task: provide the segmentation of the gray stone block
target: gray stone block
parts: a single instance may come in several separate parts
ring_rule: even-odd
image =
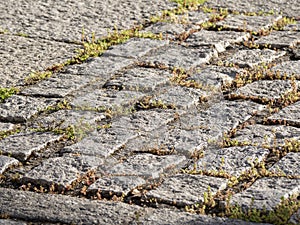
[[[211,177],[199,175],[182,174],[178,174],[173,176],[166,178],[159,187],[153,190],[149,191],[146,195],[146,200],[153,201],[154,199],[160,202],[178,206],[179,207],[183,207],[188,205],[192,205],[198,203],[204,203],[204,194],[209,192],[213,195],[215,195],[217,191],[224,189],[227,185],[227,180],[223,178]]]
[[[136,220],[136,214],[140,211],[144,210],[140,207],[119,202],[108,202],[91,200],[63,195],[45,194],[41,194],[10,189],[0,188],[0,196],[2,204],[0,206],[0,212],[5,215],[11,216],[12,218],[40,222],[71,224],[128,224]]]
[[[80,179],[82,175],[83,176],[90,171],[95,170],[103,163],[103,159],[95,156],[91,156],[71,154],[66,154],[61,157],[50,158],[42,162],[39,166],[35,167],[24,175],[22,178],[22,183],[30,183],[40,185],[50,185],[54,184],[58,186],[58,188],[67,189],[71,188],[73,183]]]
[[[251,37],[249,33],[245,33],[230,31],[213,31],[201,30],[201,31],[194,33],[187,38],[185,42],[187,46],[193,47],[208,46],[214,46],[218,53],[225,52],[226,48],[233,44],[239,43],[247,40]]]
[[[269,126],[257,124],[253,124],[255,125],[250,125],[246,127],[241,130],[237,130],[237,131],[232,139],[235,140],[242,142],[246,142],[252,145],[263,147],[261,146],[277,146],[284,145],[285,141],[285,140],[293,138],[296,139],[300,139],[300,129],[295,127],[289,126],[283,126],[279,125]]]
[[[155,179],[160,177],[165,171],[172,168],[177,167],[185,162],[186,157],[182,156],[174,155],[159,156],[150,154],[141,154],[137,155],[134,155],[128,158],[121,163],[115,165],[110,168],[104,170],[105,173],[110,175],[127,176],[140,176],[146,178],[151,178]]]
[[[44,110],[45,109],[49,106],[51,106],[55,105],[58,101],[57,99],[49,98],[35,98],[27,96],[23,96],[13,95],[2,103],[0,103],[0,119],[9,122],[15,122],[20,123],[25,122],[31,118],[40,111]]]
[[[267,30],[277,21],[283,17],[279,16],[272,16],[274,15],[268,16],[256,16],[236,15],[229,15],[223,20],[216,23],[219,26],[223,28],[230,29],[235,29],[239,30],[244,31],[258,32],[262,30]]]
[[[248,188],[244,191],[240,193],[233,195],[230,201],[230,205],[237,205],[241,206],[243,210],[248,210],[246,209],[254,208],[259,210],[266,209],[267,211],[272,210],[279,204],[281,203],[281,198],[286,199],[293,195],[299,195],[300,189],[300,179],[290,179],[283,177],[267,177],[265,178],[261,178],[256,181]]]
[[[254,49],[250,50],[241,50],[237,52],[233,55],[227,58],[226,61],[227,63],[232,64],[238,65],[240,67],[248,67],[252,68],[260,64],[267,63],[269,63],[280,57],[284,56],[286,53],[285,51],[276,51],[268,49],[262,49],[264,50],[257,49]]]
[[[21,94],[31,96],[41,96],[49,98],[62,98],[87,85],[92,79],[92,78],[84,76],[79,76],[67,74],[60,73],[47,79],[40,82],[21,91]]]
[[[0,132],[13,130],[16,126],[15,124],[10,123],[6,123],[0,122]]]
[[[288,124],[295,125],[299,125],[300,123],[300,116],[299,112],[300,108],[300,102],[297,102],[284,108],[277,113],[273,114],[272,116],[268,117],[268,120],[277,120],[284,121]]]
[[[293,55],[293,57],[298,60],[300,59],[300,45],[298,44],[293,50],[294,57]]]
[[[127,70],[123,73],[117,74],[110,79],[104,86],[106,88],[115,83],[119,85],[120,89],[124,90],[144,92],[148,92],[156,90],[161,87],[169,84],[170,82],[170,77],[171,79],[172,75],[170,72],[162,70],[157,69],[137,67],[132,69]]]
[[[299,224],[300,222],[300,209],[298,209],[291,217],[289,221],[291,224]]]
[[[292,91],[293,87],[290,80],[259,80],[241,87],[236,91],[232,93],[233,95],[237,97],[238,96],[251,98],[255,98],[268,101],[281,99],[284,94]]]
[[[208,63],[211,58],[215,56],[216,58],[217,56],[217,52],[213,49],[209,47],[205,46],[195,49],[191,48],[187,48],[183,46],[177,45],[169,45],[168,48],[162,48],[156,51],[154,55],[153,56],[145,57],[143,60],[150,63],[161,63],[171,68],[176,67],[180,67],[185,69],[188,70],[195,67],[199,66],[202,64]]]
[[[55,142],[59,140],[64,136],[62,135],[58,135],[48,132],[43,133],[37,132],[27,132],[25,133],[20,133],[13,135],[9,136],[6,138],[1,140],[0,143],[0,148],[2,152],[15,158],[21,161],[25,161],[26,160],[35,152],[41,151],[42,150],[49,144]]]
[[[117,57],[132,58],[136,59],[141,57],[145,55],[151,51],[167,45],[169,44],[169,41],[165,40],[156,40],[144,38],[133,38],[123,44],[121,44],[113,46],[109,49],[103,54],[103,57],[108,57],[106,56],[113,57]]]
[[[11,87],[24,82],[24,78],[28,76],[31,72],[36,71],[42,71],[54,64],[63,63],[67,60],[71,58],[75,54],[75,50],[81,47],[77,45],[60,42],[49,41],[44,39],[39,39],[27,38],[18,36],[10,35],[5,35],[1,34],[0,37],[0,41],[2,44],[0,51],[1,60],[0,67],[2,68],[0,73],[1,77],[1,82],[0,86],[5,87]],[[1,23],[3,22],[3,18],[1,18]],[[2,10],[2,3],[1,5],[0,10]]]
[[[300,170],[299,172],[300,164],[300,153],[290,152],[282,158],[269,169],[269,171],[282,174],[296,176],[300,176]]]
[[[299,32],[293,31],[281,31],[275,32],[273,31],[272,33],[267,36],[260,37],[258,40],[254,41],[254,43],[260,46],[268,48],[274,48],[278,49],[285,48],[291,48],[295,47],[300,40],[299,36]]]
[[[187,31],[189,28],[187,25],[178,23],[174,24],[175,23],[162,22],[158,22],[151,25],[141,32],[144,33],[151,32],[155,34],[162,34],[163,38],[166,39],[174,39],[180,34]]]
[[[27,224],[26,222],[18,221],[20,220],[5,219],[0,219],[0,224],[3,225],[27,225]]]
[[[4,155],[0,155],[0,174],[3,174],[6,170],[12,166],[15,166],[19,164],[19,161],[11,157],[6,156]]]
[[[295,78],[300,79],[300,62],[299,60],[297,61],[286,61],[276,65],[270,69],[275,73],[278,72],[280,76],[281,75],[283,77],[285,76],[289,78],[294,76]]]
[[[238,177],[244,172],[245,172],[264,160],[267,156],[269,154],[269,150],[263,148],[250,146],[245,146],[241,147],[233,147],[218,149],[213,149],[204,151],[204,156],[197,161],[196,166],[196,170],[205,171],[210,171],[214,172],[221,171],[226,173],[232,176]],[[194,166],[191,166],[190,169],[194,169]]]
[[[126,195],[135,188],[146,183],[146,180],[140,177],[136,176],[113,176],[109,177],[103,177],[99,178],[96,182],[89,186],[87,190],[89,192],[97,192],[97,191],[102,195],[107,196],[111,196],[115,195],[119,196]]]

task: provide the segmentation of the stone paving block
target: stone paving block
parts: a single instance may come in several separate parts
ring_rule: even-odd
[[[291,81],[289,80],[259,80],[241,87],[234,92],[229,95],[252,98],[257,98],[261,100],[269,100],[267,101],[275,100],[279,100],[286,93],[293,91],[293,87]]]
[[[160,177],[166,170],[176,167],[184,163],[186,159],[184,156],[172,155],[161,156],[149,154],[137,154],[139,155],[134,155],[128,158],[121,163],[115,165],[110,168],[107,168],[104,172],[109,175],[130,176],[139,176],[147,178],[151,178],[155,179]]]
[[[284,31],[298,31],[299,33],[300,29],[300,23],[298,19],[297,21],[293,22],[295,23],[289,24],[284,27],[283,28]]]
[[[223,171],[228,174],[232,176],[238,177],[244,172],[251,169],[254,166],[265,159],[269,153],[269,150],[260,147],[246,146],[241,147],[233,147],[218,149],[213,149],[204,151],[204,156],[197,161],[196,166],[196,170],[213,171]],[[192,171],[195,165],[189,167]]]
[[[250,38],[250,34],[248,33],[229,31],[215,31],[201,30],[201,31],[194,33],[187,38],[185,42],[187,46],[192,47],[210,46],[214,46],[218,53],[225,52],[226,48],[233,44],[239,43],[247,40]]]
[[[254,12],[258,13],[262,12],[269,13],[273,13],[277,14],[281,12],[285,16],[294,17],[298,17],[299,15],[300,5],[298,0],[292,0],[274,1],[270,2],[258,0],[245,1],[241,0],[230,0],[226,1],[218,0],[210,0],[205,3],[206,6],[209,6],[215,8],[225,8],[233,10],[240,12]]]
[[[299,112],[300,108],[300,101],[297,102],[284,108],[277,113],[273,114],[272,116],[268,117],[268,120],[277,120],[284,121],[288,124],[295,125],[299,125],[300,123],[300,116]]]
[[[300,207],[297,211],[297,212],[294,213],[291,217],[289,221],[291,224],[299,224],[300,222]]]
[[[123,113],[131,107],[141,98],[146,95],[141,92],[136,91],[124,90],[118,91],[120,90],[104,89],[98,89],[96,88],[92,90],[89,88],[83,91],[76,94],[75,98],[69,103],[74,109],[79,110],[97,110],[104,111],[108,109],[115,111],[113,112],[118,112]]]
[[[191,48],[187,48],[183,46],[172,44],[174,45],[169,45],[168,48],[162,48],[156,51],[154,55],[153,56],[145,57],[143,60],[150,63],[161,63],[171,68],[175,67],[179,67],[183,68],[187,70],[209,62],[209,60],[213,57],[217,57],[217,52],[213,49],[207,46],[204,46],[200,48],[195,49]]]
[[[157,209],[152,209],[152,208],[147,210],[148,213],[142,218],[142,224],[147,225],[154,225],[161,224],[165,225],[169,224],[178,225],[190,225],[194,224],[201,225],[229,225],[227,224],[234,225],[271,225],[264,223],[255,223],[241,220],[237,219],[233,219],[222,217],[215,217],[204,215],[188,213],[189,212],[178,212],[173,209],[163,209],[165,208]]]
[[[65,73],[69,74],[80,75],[90,76],[98,79],[98,82],[104,82],[110,78],[114,73],[121,69],[130,65],[134,62],[134,61],[135,60],[122,57],[108,57],[99,56],[101,57],[92,58],[81,64],[77,64],[69,66],[65,68]]]
[[[71,188],[73,182],[77,181],[80,177],[84,175],[88,172],[92,170],[96,170],[98,166],[99,166],[103,163],[103,159],[95,156],[80,155],[72,154],[66,154],[61,157],[50,158],[43,161],[39,166],[35,167],[24,175],[22,178],[22,183],[30,183],[40,185],[50,185],[54,184],[58,185],[58,188]]]
[[[96,127],[96,122],[105,119],[105,117],[104,113],[100,113],[95,111],[85,111],[65,110],[60,110],[43,117],[39,117],[35,120],[31,126],[31,128],[38,128],[42,127],[47,128],[54,128],[65,129],[69,127],[82,128],[83,130],[91,128],[91,129]]]
[[[15,219],[19,219],[27,221],[34,221],[46,223],[79,224],[128,224],[136,220],[136,213],[143,210],[142,208],[134,205],[131,205],[120,202],[113,202],[95,201],[87,199],[74,197],[63,195],[45,194],[41,194],[10,189],[0,188],[0,196],[2,204],[0,206],[0,210],[1,214],[5,214],[10,216]]]
[[[250,31],[258,33],[259,31],[263,30],[267,30],[277,21],[283,17],[279,16],[272,16],[274,15],[266,16],[256,16],[236,15],[228,15],[225,19],[216,23],[219,26],[226,29],[235,29],[243,31]]]
[[[169,41],[165,40],[156,40],[145,38],[133,38],[122,44],[121,44],[113,46],[104,53],[103,56],[104,57],[110,56],[115,57],[133,58],[136,59],[141,57],[145,55],[151,51],[167,45],[169,44]]]
[[[212,137],[211,141],[215,140],[216,141],[223,136],[223,133],[235,128],[241,123],[246,121],[251,118],[251,116],[264,109],[265,106],[255,103],[247,101],[223,101],[213,105],[206,110],[191,112],[187,114],[180,118],[182,129],[197,129],[201,128],[206,130],[206,134]]]
[[[79,49],[81,46],[60,42],[49,41],[42,39],[35,39],[22,37],[18,36],[9,35],[5,35],[1,34],[0,39],[1,44],[0,55],[1,59],[0,66],[2,68],[0,74],[1,78],[1,82],[0,87],[11,87],[23,83],[25,77],[26,77],[33,71],[42,71],[54,64],[62,63],[66,61],[72,57],[75,53],[75,49]],[[0,22],[1,24],[3,20],[1,18]],[[1,5],[0,10],[2,10],[2,3]]]
[[[239,74],[244,74],[246,70],[230,67],[210,66],[200,70],[193,74],[187,79],[189,80],[193,80],[197,82],[201,83],[204,85],[214,86],[216,89],[220,89],[223,85],[229,84],[234,80],[238,73]]]
[[[150,201],[155,199],[161,202],[182,207],[198,203],[204,203],[204,193],[208,193],[210,189],[212,195],[216,194],[217,191],[225,189],[227,185],[227,180],[223,178],[211,177],[199,175],[181,174],[176,174],[178,175],[171,176],[165,179],[159,187],[146,193],[146,200],[150,200]]]
[[[0,27],[4,30],[14,33],[22,33],[34,37],[38,37],[67,42],[73,42],[71,41],[81,42],[83,36],[91,40],[92,32],[96,38],[102,37],[115,27],[120,30],[129,29],[141,23],[145,20],[149,20],[151,16],[157,15],[162,10],[174,8],[177,4],[164,0],[159,0],[152,4],[145,0],[118,2],[112,0],[98,1],[100,0],[86,2],[81,0],[68,3],[62,2],[58,2],[51,0],[47,2],[39,1],[33,5],[32,2],[22,2],[15,4],[8,2],[2,3],[0,8]]]
[[[9,136],[5,138],[0,141],[0,148],[3,154],[11,155],[11,156],[21,161],[25,161],[26,160],[35,152],[42,150],[49,144],[55,142],[59,140],[64,136],[62,135],[58,135],[48,132],[43,133],[39,132],[28,132],[24,133],[20,133],[13,135]]]
[[[298,60],[300,59],[300,44],[298,44],[293,50],[294,57],[293,55],[293,57]]]
[[[12,166],[17,166],[19,163],[19,161],[14,158],[3,155],[0,155],[0,174],[3,174],[6,170]]]
[[[275,66],[271,68],[271,72],[272,70],[275,74],[278,71],[281,76],[283,77],[285,76],[289,78],[290,77],[294,77],[298,79],[300,79],[300,62],[299,60],[297,61],[286,61],[276,65]]]
[[[162,70],[149,68],[144,68],[138,67],[136,68],[130,69],[119,75],[112,76],[111,80],[110,80],[103,86],[106,88],[110,86],[108,85],[112,85],[117,84],[120,89],[125,90],[145,92],[153,91],[159,88],[160,87],[167,85],[170,83],[170,79],[173,75],[170,72]]]
[[[31,118],[40,111],[45,109],[49,106],[51,106],[55,105],[58,101],[57,99],[49,98],[35,98],[27,96],[23,96],[13,95],[2,103],[0,103],[0,119],[7,122],[15,122],[20,123],[25,122]]]
[[[265,63],[269,63],[280,57],[284,56],[286,53],[285,51],[276,51],[268,49],[262,49],[264,50],[257,49],[254,49],[250,50],[241,50],[226,59],[226,62],[230,64],[234,64],[239,66],[240,67],[248,67],[252,68],[260,64]]]
[[[269,211],[274,209],[277,205],[281,203],[281,198],[287,199],[293,195],[299,195],[300,189],[300,179],[290,179],[282,177],[268,177],[264,178],[261,178],[256,181],[248,188],[244,191],[240,193],[233,195],[230,201],[230,205],[237,205],[241,206],[244,211],[250,208],[255,208],[259,210],[265,209]]]
[[[204,91],[200,89],[189,88],[185,87],[177,86],[170,86],[168,87],[162,88],[153,96],[153,100],[156,101],[161,101],[163,104],[170,105],[174,106],[176,109],[180,109],[185,110],[199,104],[201,98],[203,97],[207,97],[210,95],[209,91]],[[151,104],[151,99],[150,102]]]
[[[151,32],[155,34],[162,34],[163,38],[168,39],[174,39],[180,34],[187,31],[188,28],[187,25],[183,24],[163,22],[158,22],[151,25],[142,31],[140,32],[144,33]]]
[[[188,23],[197,24],[195,25],[200,25],[205,22],[206,22],[210,19],[211,15],[211,13],[206,13],[199,10],[200,11],[191,11],[187,12],[187,17],[186,22]]]
[[[299,32],[293,31],[279,31],[277,32],[273,32],[267,36],[260,37],[258,40],[254,41],[254,43],[260,46],[268,48],[274,48],[278,49],[285,48],[292,48],[296,46],[299,41],[300,43],[300,36]]]
[[[135,188],[146,183],[146,180],[140,177],[136,176],[113,176],[111,177],[102,177],[97,180],[93,184],[88,187],[87,191],[90,192],[95,192],[99,191],[100,194],[107,196],[107,195],[111,196],[115,195],[119,196],[126,195]]]
[[[237,140],[241,142],[247,142],[252,145],[263,146],[284,145],[286,139],[300,139],[300,129],[295,127],[290,126],[276,125],[269,126],[265,125],[255,124],[254,125],[250,125],[246,127],[241,130],[237,130],[234,137],[231,139]]]
[[[21,94],[31,96],[41,96],[49,98],[62,98],[85,86],[86,85],[90,82],[92,78],[84,76],[79,76],[61,73],[51,77],[25,89],[21,91]]]
[[[134,139],[130,140],[125,146],[123,152],[159,152],[162,154],[182,154],[190,158],[192,154],[197,151],[200,151],[208,145],[208,140],[212,137],[207,134],[207,130],[199,128],[199,129],[186,130],[181,128],[178,124],[173,124],[169,126],[163,126],[154,130],[145,136],[143,135]]]
[[[282,173],[287,175],[298,176],[300,177],[300,170],[299,172],[300,164],[300,153],[290,152],[281,159],[268,170],[277,173]]]

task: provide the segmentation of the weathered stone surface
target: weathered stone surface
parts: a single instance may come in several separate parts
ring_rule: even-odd
[[[202,47],[197,49],[187,48],[183,46],[177,45],[169,45],[168,48],[162,48],[156,51],[154,56],[145,57],[143,60],[147,62],[154,63],[161,63],[169,67],[180,67],[188,70],[195,67],[208,62],[212,57],[217,56],[217,52],[213,49],[209,47],[205,46]]]
[[[131,69],[125,71],[124,73],[118,74],[112,77],[103,87],[108,88],[110,85],[114,87],[113,84],[119,84],[116,88],[133,91],[146,92],[154,91],[155,90],[162,86],[166,85],[170,83],[169,79],[173,76],[172,75],[171,73],[167,71],[149,68],[144,68],[139,67]]]
[[[220,8],[220,7],[229,9],[241,12],[254,12],[258,13],[263,12],[279,13],[279,12],[283,13],[284,16],[295,17],[299,16],[298,11],[299,13],[300,7],[299,1],[295,0],[282,0],[284,1],[278,0],[272,1],[271,3],[269,2],[258,0],[247,1],[239,0],[230,0],[226,1],[218,0],[209,0],[204,4],[215,8]]]
[[[58,100],[56,99],[48,98],[50,99],[42,98],[35,98],[27,96],[22,96],[14,95],[7,99],[2,103],[0,103],[0,119],[9,122],[25,122],[40,111],[46,109],[46,107],[51,106],[58,102]]]
[[[278,49],[283,48],[292,48],[296,46],[297,42],[299,42],[300,40],[299,36],[299,32],[293,31],[281,31],[277,32],[272,32],[270,35],[261,37],[258,40],[254,41],[254,43],[264,47],[270,48],[274,48]]]
[[[223,171],[229,175],[238,177],[244,172],[250,169],[258,163],[264,160],[269,153],[269,150],[258,147],[248,146],[244,146],[242,147],[233,147],[218,149],[212,149],[204,152],[204,156],[197,161],[196,165],[196,169],[202,171],[202,170],[207,171]],[[192,169],[194,168],[194,165],[189,168]]]
[[[168,86],[170,87],[162,88],[154,95],[153,100],[156,101],[160,101],[164,104],[168,105],[175,106],[176,109],[182,109],[184,110],[196,105],[199,104],[200,98],[209,96],[209,92],[208,91],[204,91],[200,89],[196,89],[178,86]]]
[[[19,161],[11,157],[6,156],[2,155],[0,155],[0,174],[4,173],[6,169],[7,170],[10,167],[16,165],[20,164],[19,163]]]
[[[151,51],[167,45],[168,45],[169,41],[163,40],[157,40],[141,38],[133,38],[123,44],[114,46],[107,50],[103,55],[103,57],[109,56],[129,58],[133,58],[136,59],[141,57],[145,55]]]
[[[264,100],[268,101],[275,100],[279,100],[285,93],[290,92],[294,89],[290,80],[260,80],[246,85],[240,88],[236,91],[232,93],[233,95],[237,97],[238,96],[252,98],[257,98],[263,101]]]
[[[198,203],[203,203],[204,199],[204,193],[208,193],[210,191],[213,196],[217,191],[226,188],[227,184],[227,180],[223,178],[211,177],[199,175],[182,174],[178,174],[173,176],[166,178],[160,186],[156,189],[149,191],[146,195],[146,199],[151,200],[155,199],[161,202],[181,207]]]
[[[123,113],[131,107],[141,98],[145,95],[142,92],[126,90],[120,90],[122,91],[111,89],[96,89],[98,88],[93,89],[87,88],[89,89],[84,90],[76,95],[74,99],[69,104],[75,109],[82,110],[97,110],[104,111],[107,109],[113,110],[115,112]]]
[[[245,101],[223,101],[213,105],[206,110],[191,112],[187,114],[180,118],[182,129],[198,129],[200,128],[206,130],[206,134],[212,137],[211,141],[217,140],[223,136],[223,133],[229,131],[250,118],[254,114],[264,109],[264,106],[256,103]]]
[[[24,161],[28,159],[34,152],[39,151],[43,149],[49,144],[59,140],[62,138],[62,135],[58,135],[51,133],[47,132],[43,133],[37,132],[29,132],[27,133],[20,133],[13,135],[9,136],[6,138],[1,140],[0,143],[0,148],[2,152],[8,155],[8,154],[17,159],[21,161]]]
[[[92,78],[84,76],[79,76],[61,73],[40,82],[23,90],[22,90],[21,94],[25,95],[34,96],[39,96],[57,98],[62,98],[85,86],[86,85],[90,82]]]
[[[96,182],[89,186],[88,190],[86,191],[91,192],[96,192],[98,191],[101,195],[108,196],[116,195],[119,196],[126,195],[132,190],[136,187],[146,183],[146,180],[140,177],[136,176],[112,176],[110,177],[103,177],[99,178]]]
[[[104,172],[110,175],[120,175],[139,176],[147,178],[154,178],[152,179],[158,178],[167,170],[176,167],[181,164],[187,159],[183,156],[173,155],[160,156],[149,154],[138,154],[140,155],[135,155],[128,158],[120,164],[117,164],[105,170]]]
[[[158,22],[153,24],[148,27],[143,31],[141,32],[144,33],[151,32],[155,34],[162,34],[163,38],[168,39],[174,39],[180,34],[186,31],[187,28],[186,25],[182,24],[176,24],[164,22]]]
[[[285,55],[287,53],[283,51],[276,51],[268,49],[258,50],[260,49],[255,49],[251,50],[241,50],[236,53],[232,56],[228,57],[225,61],[230,64],[232,63],[237,65],[240,67],[249,67],[251,68],[258,65],[263,63],[267,63],[271,62],[276,59]]]
[[[96,168],[103,163],[103,159],[95,156],[91,156],[70,154],[66,154],[61,157],[50,158],[44,161],[38,166],[34,168],[25,174],[22,178],[22,182],[27,183],[32,183],[40,185],[49,185],[56,184],[60,188],[70,188],[73,182],[74,182],[89,171],[98,169]]]
[[[299,101],[291,105],[284,108],[277,113],[276,113],[271,116],[267,118],[270,120],[281,120],[286,121],[287,124],[291,124],[298,125],[300,124],[300,116],[299,112],[300,108],[300,103]]]
[[[1,82],[0,86],[5,87],[10,87],[19,84],[23,83],[24,78],[28,76],[32,71],[41,71],[46,69],[54,64],[62,63],[71,58],[74,54],[76,49],[80,48],[80,46],[61,42],[48,41],[43,39],[35,39],[22,37],[18,36],[9,35],[5,35],[1,34],[0,37],[1,46],[0,53],[1,60],[0,64],[1,70],[0,74],[1,78]],[[1,24],[3,22],[2,17],[0,21]],[[0,9],[2,12],[2,3]]]
[[[210,13],[206,13],[199,10],[197,11],[190,11],[183,15],[184,21],[186,20],[187,23],[191,23],[193,24],[200,25],[205,22],[209,20],[212,14]]]
[[[300,79],[300,62],[299,60],[297,61],[286,61],[279,64],[271,68],[271,71],[276,72],[278,71],[279,73],[282,77],[287,76],[285,77],[290,77],[294,76],[295,78]]]
[[[176,211],[173,209],[149,209],[147,214],[143,216],[142,223],[146,225],[168,224],[181,225],[190,225],[194,224],[201,225],[208,225],[206,224],[215,225],[228,225],[226,224],[235,225],[269,225],[271,224],[261,223],[254,223],[240,220],[236,219],[231,219],[223,217],[214,217],[203,215],[187,213],[188,212],[180,212]]]
[[[194,33],[186,39],[186,45],[191,47],[210,46],[214,46],[218,53],[223,52],[227,49],[226,48],[232,44],[239,43],[247,40],[251,37],[249,33],[245,33],[230,31],[213,31],[201,30],[201,31]]]
[[[286,175],[300,176],[300,170],[299,172],[300,164],[300,154],[298,153],[290,152],[281,159],[268,170],[277,173],[282,173]]]
[[[290,223],[295,224],[299,224],[300,222],[300,209],[298,209],[292,216],[289,221]]]
[[[281,202],[281,198],[287,199],[289,197],[295,194],[295,195],[299,194],[300,190],[300,179],[290,179],[282,177],[275,177],[271,178],[267,177],[268,178],[263,178],[259,179],[253,183],[251,187],[240,193],[233,195],[230,201],[230,204],[233,205],[237,204],[245,210],[250,208],[250,207],[262,210],[264,207],[268,210],[273,210]]]
[[[32,124],[32,128],[38,128],[42,127],[47,128],[54,128],[65,129],[69,127],[80,128],[78,129],[82,128],[82,130],[91,129],[95,127],[97,121],[102,121],[100,120],[105,119],[105,117],[104,113],[102,113],[94,111],[85,111],[65,110],[60,110],[45,116],[37,118]]]
[[[202,69],[189,77],[188,80],[193,80],[204,85],[213,86],[217,89],[219,89],[224,85],[229,84],[234,80],[238,73],[239,74],[244,74],[246,70],[229,67],[211,66],[205,67],[207,68]]]
[[[0,196],[2,204],[0,206],[0,211],[2,215],[7,215],[13,218],[32,221],[39,221],[52,223],[75,224],[127,224],[131,222],[134,223],[137,213],[143,209],[140,207],[119,202],[110,202],[94,201],[86,199],[62,195],[46,194],[39,194],[31,192],[27,192],[10,189],[0,188]]]
[[[298,44],[293,50],[293,52],[294,56],[293,54],[294,59],[295,59],[299,60],[300,58],[300,45],[298,40]]]
[[[300,129],[295,127],[289,126],[283,126],[279,125],[269,126],[257,124],[253,124],[255,125],[250,125],[246,127],[241,130],[237,130],[237,131],[232,139],[236,140],[240,142],[244,142],[257,146],[273,146],[284,145],[285,140],[293,138],[296,139],[300,139]]]
[[[14,129],[15,125],[16,124],[8,123],[4,123],[0,122],[0,132],[3,131],[9,131]]]
[[[93,32],[96,39],[102,37],[115,27],[122,30],[131,28],[154,15],[158,14],[163,9],[173,8],[176,4],[165,0],[158,0],[154,5],[144,0],[134,1],[131,0],[123,2],[109,0],[101,1],[97,0],[87,2],[82,0],[65,4],[65,2],[58,3],[52,0],[47,2],[38,1],[33,4],[30,2],[19,2],[17,5],[10,2],[2,3],[0,9],[1,20],[0,27],[4,30],[14,33],[24,33],[32,37],[40,37],[49,39],[69,42],[74,41],[81,42],[83,38],[90,39]]]
[[[229,15],[223,20],[216,23],[219,26],[223,28],[238,29],[236,30],[247,31],[258,32],[262,30],[268,30],[277,20],[281,19],[281,16],[253,16],[239,15],[235,15],[233,16]]]
[[[69,66],[65,69],[65,72],[69,74],[80,75],[82,75],[94,77],[98,79],[98,82],[104,82],[111,77],[114,73],[123,68],[130,65],[134,62],[134,61],[135,60],[122,57],[101,57],[93,58],[86,61],[85,63]]]
[[[27,225],[27,223],[25,222],[15,220],[9,219],[0,219],[0,224],[3,225]]]

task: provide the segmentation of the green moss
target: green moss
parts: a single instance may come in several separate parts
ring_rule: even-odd
[[[14,88],[0,88],[0,102],[2,102],[6,99],[15,94],[18,93],[19,90],[18,89],[13,87]]]

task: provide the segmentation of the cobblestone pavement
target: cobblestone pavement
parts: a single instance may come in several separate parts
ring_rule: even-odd
[[[0,99],[0,224],[245,224],[300,224],[300,87],[300,2],[296,0],[234,0],[209,0],[202,4],[198,1],[137,0],[115,1],[90,0],[86,1],[23,0],[19,1],[1,1],[0,6],[0,66],[1,70]]]

